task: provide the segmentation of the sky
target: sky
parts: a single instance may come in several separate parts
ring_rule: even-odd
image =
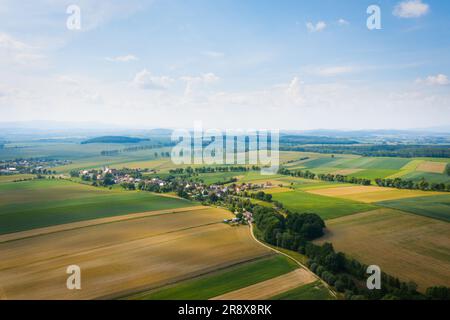
[[[406,129],[450,126],[450,2],[438,0],[345,0],[290,1],[248,0],[155,0],[149,1],[93,0],[0,0],[0,122],[35,121],[51,121],[105,123],[132,128],[192,128],[195,121],[201,121],[204,128],[305,130],[316,129]],[[367,8],[375,4],[380,10],[380,29],[369,29]]]

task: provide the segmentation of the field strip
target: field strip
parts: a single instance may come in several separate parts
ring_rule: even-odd
[[[59,233],[7,243],[0,245],[0,255],[6,267],[0,271],[0,283],[5,295],[11,299],[76,299],[113,298],[153,289],[175,282],[184,280],[270,254],[270,251],[252,240],[246,227],[230,227],[220,222],[186,229],[164,232],[168,223],[182,226],[184,221],[192,223],[197,219],[192,213],[190,217],[183,214],[179,217],[171,215],[168,221],[162,216],[154,221],[129,220],[114,224],[106,224],[87,229],[76,229],[68,232],[71,236]],[[66,268],[72,264],[79,265],[82,271],[82,290],[67,290],[65,284],[67,279]],[[155,234],[142,238],[153,227]],[[104,240],[103,246],[97,247],[99,238]],[[39,257],[29,253],[34,251]],[[214,212],[209,216],[214,218]]]
[[[205,206],[195,206],[191,207],[161,210],[142,212],[119,216],[87,220],[78,222],[70,223],[35,229],[19,232],[1,235],[0,236],[0,243],[12,241],[27,238],[75,229],[97,225],[116,222],[153,216],[165,214],[188,212],[196,210],[204,210],[209,208]]]
[[[400,171],[390,176],[386,177],[386,179],[392,179],[399,178],[408,174],[415,171],[420,164],[424,162],[424,160],[412,160],[400,169]]]
[[[291,272],[247,287],[237,290],[213,298],[210,300],[261,300],[269,298],[298,287],[316,281],[316,277],[305,269],[300,268]]]
[[[446,167],[447,163],[443,162],[439,162],[425,161],[418,165],[416,171],[425,172],[435,173],[439,173],[439,174],[443,173]]]
[[[336,294],[330,287],[326,282],[316,275],[311,271],[303,264],[299,261],[293,257],[268,245],[267,245],[259,240],[258,240],[254,234],[253,228],[253,224],[250,224],[250,233],[252,238],[258,243],[264,247],[269,249],[277,253],[285,256],[292,260],[303,269],[305,270],[312,276],[317,280],[321,281],[334,297],[336,297]]]

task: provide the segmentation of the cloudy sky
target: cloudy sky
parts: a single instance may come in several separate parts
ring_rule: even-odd
[[[0,0],[0,122],[41,120],[108,123],[137,128],[172,127],[192,127],[195,121],[203,121],[203,127],[305,129],[328,128],[341,129],[414,128],[450,125],[450,2],[437,0],[382,0],[374,1],[358,0],[280,1],[258,0],[156,0],[150,1],[122,0],[36,0],[30,1]],[[381,10],[381,30],[367,29],[367,7],[376,3]],[[80,9],[80,30],[76,29],[76,12],[68,9],[71,4]]]

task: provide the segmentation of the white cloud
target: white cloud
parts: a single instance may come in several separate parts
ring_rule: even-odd
[[[167,76],[153,76],[146,68],[136,74],[132,82],[132,86],[142,89],[149,90],[163,90],[168,89],[170,85],[174,82],[174,79]]]
[[[113,62],[127,62],[140,60],[134,55],[130,54],[127,55],[114,57],[108,57],[104,58],[108,61]]]
[[[39,52],[39,48],[27,44],[22,41],[17,39],[10,35],[5,33],[0,33],[0,64],[4,64],[9,67],[11,64],[25,66],[41,66],[45,64],[46,57]]]
[[[222,52],[212,51],[205,51],[203,52],[202,53],[202,54],[208,57],[213,58],[222,58],[226,55]]]
[[[354,67],[350,66],[333,66],[331,67],[327,67],[319,68],[314,72],[318,75],[323,76],[337,76],[339,75],[351,73],[356,71],[358,70]]]
[[[442,74],[437,74],[439,75],[431,76],[426,77],[428,78],[422,79],[420,78],[416,80],[416,83],[421,84],[431,85],[436,86],[442,86],[449,85],[450,83],[450,81],[446,75]]]
[[[213,73],[206,73],[199,76],[184,76],[179,79],[185,82],[186,82],[185,93],[185,95],[191,95],[194,93],[194,89],[200,87],[200,86],[209,85],[214,83],[220,80],[220,78]]]
[[[348,21],[342,18],[338,20],[338,24],[341,26],[345,26],[350,24]]]
[[[319,32],[324,30],[327,26],[325,22],[324,21],[320,21],[315,24],[315,25],[311,22],[307,22],[306,25],[308,31],[311,32]]]
[[[424,15],[428,13],[430,9],[428,4],[422,2],[422,0],[407,0],[409,1],[404,1],[397,4],[394,9],[393,14],[398,17],[403,18],[416,18]]]
[[[29,46],[22,42],[5,33],[0,33],[0,48],[2,48],[12,50],[24,50],[29,48]]]

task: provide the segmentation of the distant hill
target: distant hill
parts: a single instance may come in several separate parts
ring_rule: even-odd
[[[287,145],[296,145],[319,144],[358,144],[359,142],[355,140],[351,140],[346,138],[339,138],[323,136],[316,136],[294,135],[282,135],[280,138],[280,143]]]
[[[144,141],[149,141],[149,139],[132,137],[120,136],[102,136],[100,137],[92,138],[81,142],[81,144],[100,143],[114,143],[118,144],[125,143],[138,143]]]

